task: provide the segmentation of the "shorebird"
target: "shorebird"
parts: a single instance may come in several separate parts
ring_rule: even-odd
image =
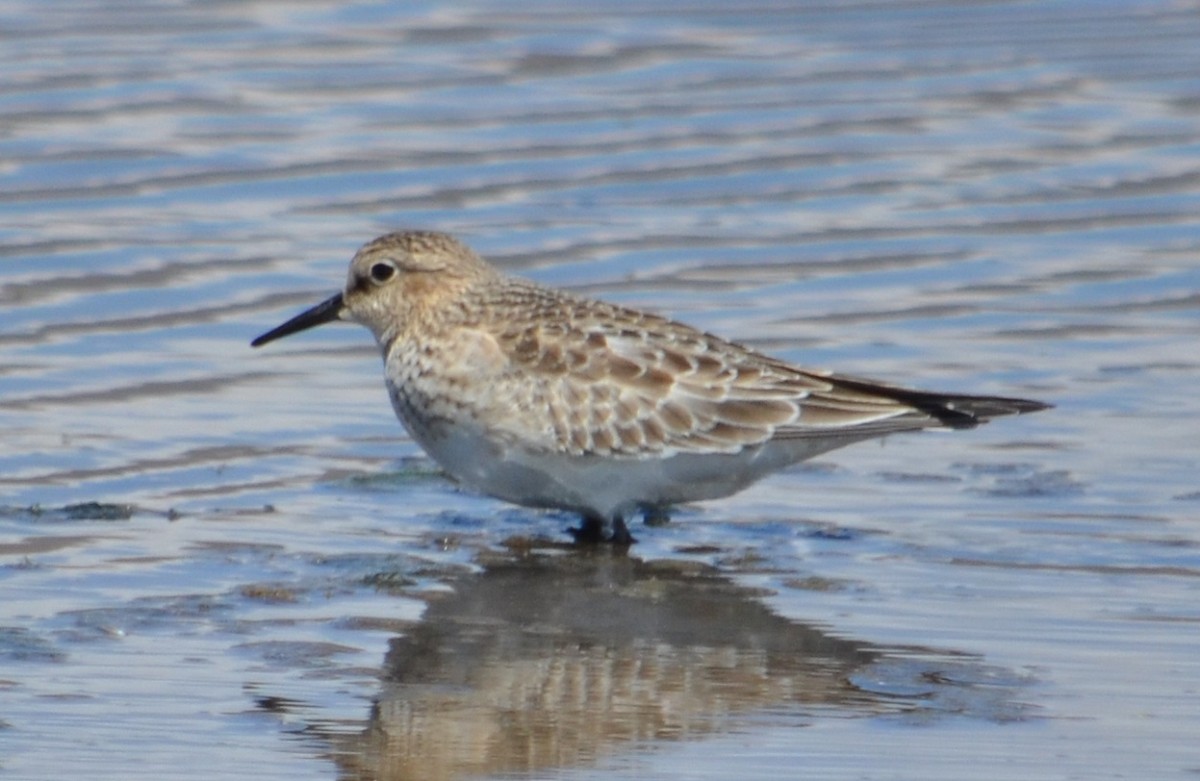
[[[364,245],[353,257],[344,290],[253,340],[253,347],[335,320],[355,321],[372,331],[384,358],[386,385],[396,414],[414,440],[457,481],[483,493],[520,505],[577,511],[584,521],[574,532],[578,540],[632,543],[625,518],[639,511],[658,518],[672,505],[729,496],[783,467],[858,441],[927,428],[967,429],[995,417],[1039,411],[1050,405],[1027,399],[929,392],[794,365],[664,317],[567,293],[503,274],[454,237],[438,232],[411,231],[386,234]]]

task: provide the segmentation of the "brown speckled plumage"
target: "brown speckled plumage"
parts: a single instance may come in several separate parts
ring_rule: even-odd
[[[1048,405],[1021,399],[930,393],[797,367],[660,316],[576,296],[502,275],[453,237],[433,232],[390,233],[365,245],[353,259],[344,292],[255,340],[256,345],[336,318],[354,320],[372,329],[383,351],[389,391],[397,414],[417,441],[456,478],[483,491],[517,503],[577,509],[594,523],[610,522],[619,541],[629,541],[622,519],[630,510],[727,495],[788,464],[863,439],[930,427],[968,428],[993,417],[1041,410]]]

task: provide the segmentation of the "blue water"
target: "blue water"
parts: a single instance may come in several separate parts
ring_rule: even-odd
[[[1041,778],[1194,777],[1200,597],[1200,401],[1200,19],[1186,3],[1061,1],[1037,3],[660,3],[178,4],[0,3],[0,775],[16,778],[475,778],[780,778]],[[340,287],[350,254],[373,235],[408,226],[450,231],[514,274],[668,314],[798,362],[932,388],[1031,396],[1057,409],[955,435],[908,437],[836,451],[726,500],[681,509],[669,526],[636,529],[632,563],[564,552],[568,519],[479,498],[445,480],[392,419],[370,335],[352,326],[323,328],[259,351],[248,340]]]

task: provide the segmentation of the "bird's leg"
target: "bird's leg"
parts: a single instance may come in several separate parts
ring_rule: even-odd
[[[624,520],[619,514],[613,517],[611,524],[613,530],[608,541],[615,546],[627,547],[633,544],[636,540],[632,536],[629,531]]]
[[[568,529],[577,544],[597,544],[606,542],[618,546],[628,546],[635,542],[626,525],[624,519],[618,514],[609,520],[597,515],[585,514],[582,518],[580,527]]]
[[[597,515],[585,514],[581,519],[580,527],[574,527],[567,530],[574,537],[576,544],[598,544],[605,541],[605,519]]]

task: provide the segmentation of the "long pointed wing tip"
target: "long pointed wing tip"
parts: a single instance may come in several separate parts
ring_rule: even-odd
[[[1027,414],[1052,409],[1056,406],[1050,403],[1026,399],[1013,399],[1013,405],[1015,414]]]
[[[994,418],[1012,415],[1024,415],[1046,410],[1053,409],[1055,405],[1037,400],[1013,398],[997,398],[992,400],[995,406],[991,408],[978,409],[974,411],[965,410],[966,414],[972,415],[977,423],[984,423]]]

